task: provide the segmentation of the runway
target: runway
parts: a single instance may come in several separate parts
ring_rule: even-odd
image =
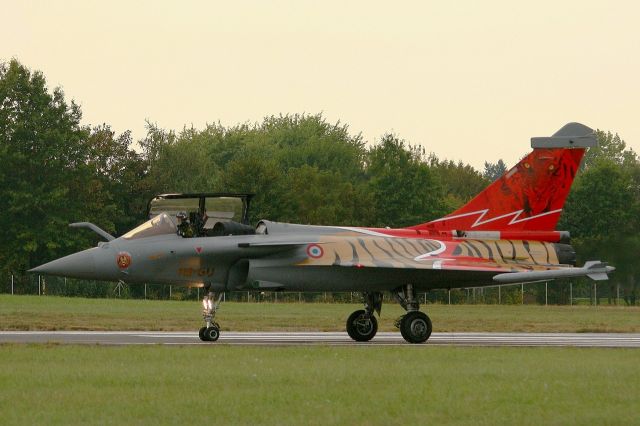
[[[345,332],[222,332],[217,342],[201,342],[196,332],[103,331],[0,331],[0,343],[37,343],[123,345],[220,345],[297,346],[327,345],[332,346],[387,346],[426,347],[443,345],[452,346],[501,346],[524,347],[591,347],[640,348],[640,333],[433,333],[426,344],[414,345],[406,343],[397,332],[379,332],[371,342],[361,343],[352,341]]]

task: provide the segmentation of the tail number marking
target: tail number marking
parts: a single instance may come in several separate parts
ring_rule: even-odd
[[[201,269],[193,268],[178,268],[177,274],[180,276],[189,278],[194,276],[203,277],[209,277],[213,276],[214,272],[214,268],[199,268]]]

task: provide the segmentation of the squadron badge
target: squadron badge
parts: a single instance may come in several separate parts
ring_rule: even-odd
[[[117,264],[120,269],[124,269],[128,268],[131,264],[131,255],[127,252],[119,252],[117,255],[116,260]]]

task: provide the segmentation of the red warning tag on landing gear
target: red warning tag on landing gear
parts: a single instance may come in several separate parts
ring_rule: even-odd
[[[124,269],[128,268],[131,264],[132,258],[131,260],[131,255],[127,252],[119,252],[116,257],[116,262],[118,266],[120,269]]]

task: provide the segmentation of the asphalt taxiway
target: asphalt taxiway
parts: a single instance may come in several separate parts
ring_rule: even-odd
[[[352,341],[345,332],[222,332],[218,341],[214,343],[200,341],[196,332],[102,331],[0,331],[0,343],[48,343],[71,344],[126,345],[272,345],[280,346],[287,345],[299,346],[304,345],[358,346],[371,345],[426,347],[437,345],[464,346],[542,346],[640,348],[640,333],[460,333],[433,333],[427,344],[421,345],[412,345],[405,342],[398,332],[379,332],[371,342],[361,343]]]

